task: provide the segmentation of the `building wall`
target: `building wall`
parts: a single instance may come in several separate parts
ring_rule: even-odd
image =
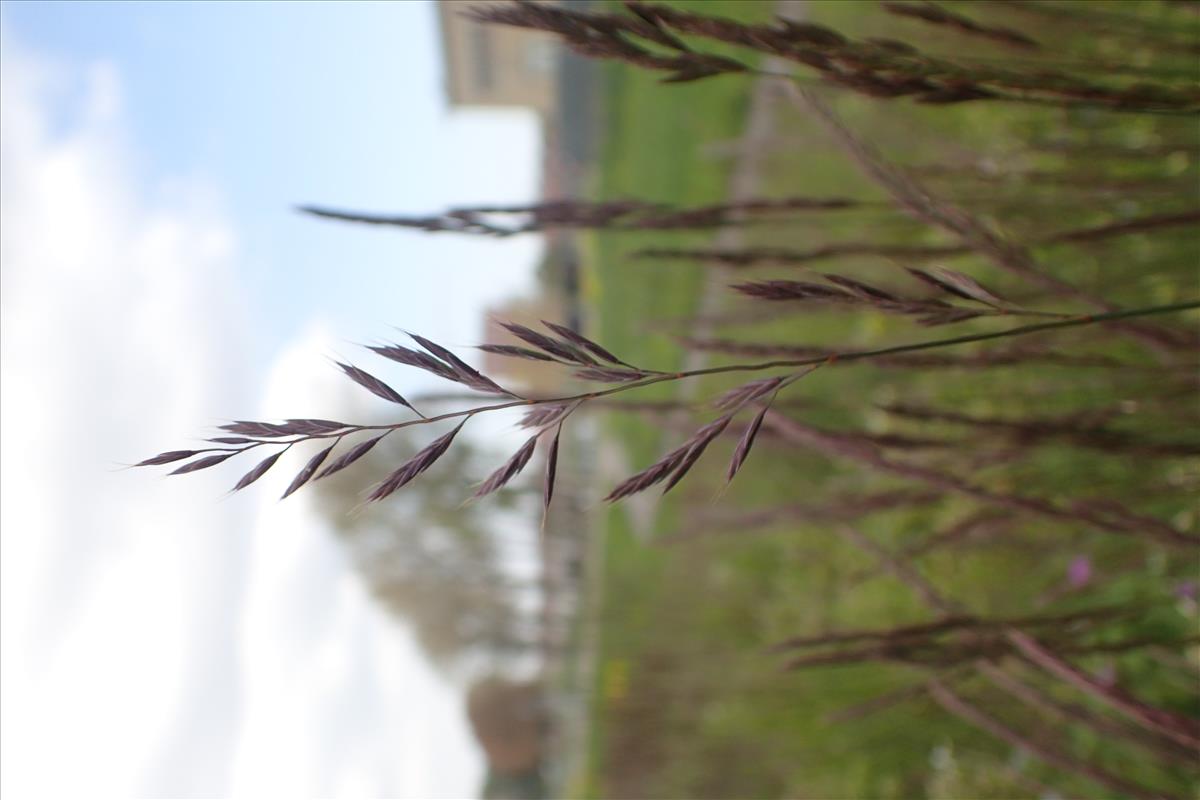
[[[455,106],[500,107],[528,107],[544,115],[552,111],[556,98],[556,78],[560,55],[559,47],[552,36],[509,26],[480,24],[462,15],[473,4],[464,0],[442,0],[438,3],[443,42],[446,88],[450,103]]]

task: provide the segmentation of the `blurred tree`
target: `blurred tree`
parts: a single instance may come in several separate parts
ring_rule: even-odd
[[[525,653],[537,644],[532,615],[521,613],[521,595],[535,588],[532,583],[521,581],[504,559],[499,520],[520,501],[517,491],[501,491],[485,505],[463,504],[463,475],[484,475],[497,459],[483,459],[477,447],[462,437],[426,474],[380,504],[362,504],[363,475],[385,476],[426,444],[398,429],[352,467],[315,484],[318,507],[342,540],[374,596],[389,610],[410,624],[420,645],[435,664],[444,669],[453,668],[471,655],[493,661]]]

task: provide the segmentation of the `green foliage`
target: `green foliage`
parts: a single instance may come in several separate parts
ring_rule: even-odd
[[[689,482],[659,505],[649,531],[624,507],[606,511],[601,642],[593,718],[591,794],[597,797],[1011,797],[1047,785],[1069,796],[1092,796],[1095,786],[1021,756],[920,696],[843,723],[829,717],[927,677],[911,667],[876,665],[785,673],[767,647],[793,634],[926,621],[930,613],[907,588],[824,523],[788,518],[670,545],[662,542],[702,521],[723,468],[720,440]],[[1195,121],[979,104],[942,109],[838,94],[835,108],[890,158],[911,166],[940,193],[1023,241],[1048,233],[1196,205],[1200,176]],[[868,365],[820,370],[788,391],[805,404],[795,415],[818,427],[957,439],[965,443],[932,459],[958,471],[978,447],[997,455],[980,463],[973,477],[993,490],[1066,498],[1109,498],[1194,531],[1195,459],[1139,457],[1052,441],[1001,461],[1002,442],[954,426],[900,420],[875,408],[897,401],[1009,419],[1064,416],[1087,410],[1117,408],[1112,427],[1143,439],[1171,440],[1195,420],[1194,389],[1184,375],[1023,364],[981,371],[884,369]],[[1017,521],[1002,537],[932,552],[914,563],[939,589],[982,615],[1153,602],[1158,607],[1106,629],[1104,637],[1180,639],[1196,633],[1196,603],[1171,599],[1172,587],[1197,576],[1195,558],[1081,526]],[[734,141],[744,126],[751,81],[732,75],[684,86],[662,86],[652,74],[605,66],[607,135],[596,198],[636,197],[683,205],[721,201],[729,188],[730,160],[713,157],[713,144]],[[708,277],[697,262],[630,259],[640,246],[704,247],[712,233],[602,233],[591,238],[585,278],[600,342],[650,368],[674,369],[683,353],[666,331],[683,333]],[[1057,275],[1121,305],[1181,300],[1197,294],[1195,227],[1108,239],[1103,244],[1038,246],[1034,256]],[[766,441],[761,441],[719,509],[809,504],[900,485],[855,465]],[[780,104],[774,143],[759,162],[764,197],[798,193],[884,199],[802,113]],[[823,215],[745,231],[745,245],[808,248],[846,240],[937,245],[951,241],[892,209],[871,214]],[[1128,747],[1076,726],[1049,724],[978,681],[963,687],[1022,730],[1065,736],[1071,753],[1148,784],[1185,795],[1196,788],[1195,775],[1157,768]],[[920,340],[912,323],[871,314],[804,313],[722,329],[731,340],[850,346]],[[1139,652],[1082,658],[1085,668],[1109,671],[1146,701],[1194,717],[1200,700],[1185,668]],[[1129,35],[1074,34],[1070,21],[1014,15],[1010,21],[1055,43],[1057,59],[1099,57],[1195,73],[1186,57],[1145,45],[1120,47]],[[877,514],[863,521],[860,529],[894,552],[925,539],[975,510],[966,500],[947,498],[936,505]],[[858,36],[886,36],[955,48],[955,38],[880,14],[866,3],[811,3],[812,18]],[[607,423],[637,470],[687,435],[626,416]],[[1054,349],[1152,365],[1144,348],[1116,335],[1054,337]],[[952,265],[1003,291],[1029,295],[1029,289],[976,256]],[[840,262],[832,271],[888,283],[900,272],[883,258]],[[692,7],[745,20],[770,15],[774,4],[700,2]],[[1102,9],[1162,24],[1165,3],[1111,3]],[[1082,553],[1090,559],[1094,577],[1082,588],[1067,584],[1067,565]],[[1085,157],[1079,153],[1159,148],[1166,157]],[[798,276],[795,267],[755,270],[754,279]],[[712,397],[731,383],[713,379],[698,395]],[[1197,649],[1178,647],[1171,657],[1196,661]],[[991,172],[977,167],[980,153],[991,156]],[[672,386],[646,391],[670,399]],[[983,46],[979,57],[1007,55]],[[1045,309],[1059,301],[1033,297]]]
[[[530,624],[523,617],[517,600],[523,590],[502,562],[503,519],[507,509],[513,509],[518,496],[503,490],[490,499],[487,507],[463,503],[463,476],[484,473],[480,450],[463,437],[426,474],[383,504],[363,504],[363,475],[386,475],[426,445],[424,431],[414,434],[401,430],[392,433],[351,469],[315,483],[318,506],[332,526],[376,598],[399,619],[411,626],[422,649],[439,666],[449,669],[471,658],[502,659],[525,652],[531,645]]]

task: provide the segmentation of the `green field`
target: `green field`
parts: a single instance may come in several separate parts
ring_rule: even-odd
[[[1066,796],[1098,796],[1095,785],[1065,770],[1050,768],[956,718],[922,694],[852,720],[831,721],[830,715],[929,677],[926,668],[878,663],[787,672],[769,645],[794,635],[927,622],[933,615],[908,588],[838,533],[838,523],[797,517],[785,508],[828,506],[918,484],[764,437],[730,490],[713,503],[732,442],[717,441],[690,476],[657,506],[648,532],[622,504],[604,510],[601,604],[593,609],[600,631],[588,772],[572,787],[591,797],[1006,797],[1035,795],[1047,786]],[[877,407],[902,402],[1003,419],[1066,419],[1086,411],[1113,410],[1111,427],[1133,441],[1197,442],[1194,368],[1155,368],[1151,354],[1126,337],[1082,329],[1036,340],[1063,354],[1128,361],[1128,370],[1029,364],[978,370],[880,368],[867,364],[823,368],[789,389],[787,413],[822,428],[940,441],[895,451],[904,459],[965,476],[988,489],[1058,499],[1107,498],[1195,533],[1196,459],[1079,447],[1058,437],[1009,448],[960,426],[904,420]],[[1197,129],[1193,119],[982,104],[937,107],[843,95],[830,98],[852,127],[896,162],[921,168],[931,187],[1017,239],[1197,206]],[[1017,515],[1000,536],[936,550],[912,562],[938,589],[981,615],[1016,616],[1122,604],[1150,607],[1105,628],[1106,636],[1187,637],[1198,627],[1195,601],[1171,599],[1175,587],[1198,576],[1195,556],[1138,538]],[[604,155],[593,195],[690,205],[725,199],[732,162],[718,146],[736,139],[745,125],[752,79],[732,75],[676,86],[626,67],[604,65]],[[585,288],[596,338],[624,359],[655,369],[677,369],[684,353],[673,338],[699,306],[707,268],[694,262],[630,258],[642,246],[697,247],[711,242],[713,233],[598,234],[590,239]],[[1035,247],[1036,258],[1053,274],[1123,306],[1151,305],[1193,298],[1198,294],[1198,238],[1194,225],[1108,239],[1096,244]],[[763,196],[795,194],[885,200],[810,118],[783,106],[762,168]],[[811,346],[878,346],[1004,326],[989,320],[931,329],[876,313],[802,312],[722,327],[721,338]],[[1121,742],[1038,715],[971,677],[955,686],[1020,730],[1044,734],[1074,755],[1144,785],[1185,797],[1198,787],[1186,769],[1161,768]],[[836,242],[942,244],[954,241],[881,203],[878,207],[789,218],[786,224],[748,227],[745,243],[806,249]],[[1198,712],[1195,647],[1084,657],[1081,666],[1110,673],[1144,700],[1194,717]],[[980,509],[975,502],[945,493],[928,502],[865,515],[852,524],[893,552],[920,542]],[[888,36],[952,50],[961,40],[883,14],[871,3],[814,3],[811,17],[855,36]],[[605,424],[636,472],[716,415],[699,407],[689,429],[665,430],[662,418],[612,414]],[[1172,69],[1191,69],[1184,58],[1113,40],[1077,37],[1062,45],[1061,57],[1098,57]],[[974,255],[945,262],[1012,297],[1041,309],[1086,310],[1043,294]],[[911,289],[901,270],[887,259],[865,257],[812,265],[814,269]],[[1085,159],[1038,145],[1047,143],[1170,150],[1160,158]],[[1188,17],[1161,4],[1104,4],[1103,10],[1143,19],[1149,32]],[[770,18],[771,4],[715,1],[681,4],[742,19]],[[1062,43],[1070,29],[1014,14],[1013,22]],[[1064,701],[1089,702],[1028,670],[1016,673]],[[978,175],[925,169],[983,158],[993,165]],[[798,267],[762,267],[729,278],[799,277]],[[1084,586],[1067,585],[1068,565],[1085,557],[1091,570]],[[738,381],[713,378],[697,396],[712,397]],[[640,397],[676,398],[677,386],[662,383]],[[726,291],[722,312],[755,308]],[[1163,320],[1165,325],[1196,328],[1193,315]],[[1004,49],[985,44],[978,54],[1005,57]],[[1108,186],[1167,186],[1167,191],[1104,188]],[[767,510],[756,523],[738,514]]]

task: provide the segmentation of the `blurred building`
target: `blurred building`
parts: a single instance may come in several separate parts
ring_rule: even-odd
[[[484,800],[541,800],[547,796],[546,785],[541,773],[548,722],[545,710],[543,688],[538,682],[509,680],[497,675],[476,682],[469,691],[467,705],[468,718],[476,738],[487,756],[488,770],[483,793]]]
[[[565,50],[551,34],[508,26],[479,24],[464,14],[474,3],[468,0],[442,0],[438,4],[447,101],[455,109],[521,108],[535,111],[542,121],[544,142],[543,198],[568,196],[577,189],[584,169],[592,161],[596,118],[593,64]],[[591,4],[585,0],[545,0],[549,4],[585,7]]]
[[[556,101],[556,73],[559,62],[558,47],[553,38],[541,33],[508,26],[478,24],[464,14],[474,4],[457,0],[443,0],[439,5],[445,67],[445,85],[449,102],[455,107],[522,107],[532,109],[545,116],[552,112]]]
[[[444,76],[448,104],[457,109],[526,109],[534,111],[541,121],[543,144],[540,197],[533,201],[581,196],[594,155],[597,114],[594,64],[567,51],[553,35],[515,27],[477,23],[464,13],[475,4],[469,0],[442,0],[438,5],[443,44]],[[552,318],[579,330],[583,322],[579,299],[581,266],[577,232],[553,229],[542,233],[545,249],[539,272],[541,297],[521,299],[489,311],[489,317],[526,322],[525,307],[534,308],[540,314],[528,321],[536,327],[538,318]],[[498,374],[532,382],[531,388],[546,390],[544,372],[510,359],[490,358],[484,366]],[[487,326],[489,343],[508,342],[512,339],[494,326]],[[585,0],[544,0],[549,4],[585,7],[590,4]],[[498,203],[510,204],[514,198],[495,198]]]

